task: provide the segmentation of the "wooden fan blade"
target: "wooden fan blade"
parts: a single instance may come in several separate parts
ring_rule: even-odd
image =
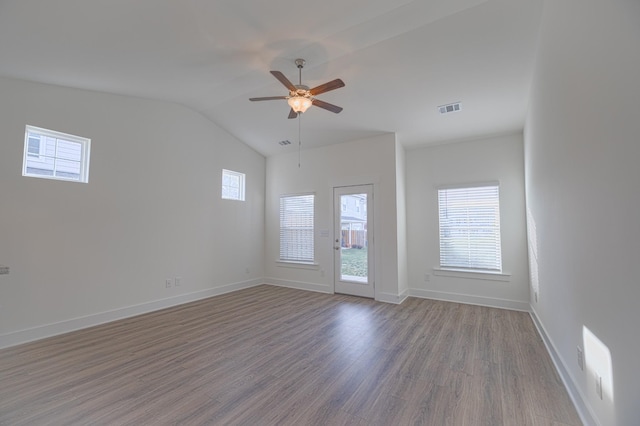
[[[259,101],[274,100],[278,100],[287,99],[287,97],[285,96],[273,96],[271,97],[265,97],[251,98],[248,100],[253,101]]]
[[[316,99],[312,100],[312,104],[316,106],[327,110],[336,113],[340,113],[343,109],[343,108],[323,101]]]
[[[345,83],[340,79],[336,79],[326,83],[319,86],[313,88],[309,90],[310,94],[313,96],[333,90],[340,88],[345,86]]]
[[[277,79],[286,87],[291,91],[293,91],[298,90],[281,72],[277,71],[270,71],[273,76]]]
[[[289,119],[292,119],[297,118],[298,114],[299,113],[297,113],[292,109],[291,108],[288,116]]]

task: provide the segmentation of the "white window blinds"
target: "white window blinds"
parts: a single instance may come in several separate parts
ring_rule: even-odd
[[[441,267],[494,271],[502,271],[499,202],[499,186],[494,186],[438,189],[439,213],[440,263]]]
[[[280,260],[293,262],[312,263],[314,260],[314,194],[308,195],[284,196],[280,197]]]

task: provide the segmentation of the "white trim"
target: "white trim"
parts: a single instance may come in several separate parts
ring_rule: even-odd
[[[398,295],[399,299],[399,304],[402,304],[409,296],[409,289],[405,289]]]
[[[402,304],[406,299],[409,295],[408,290],[405,290],[399,294],[380,292],[376,293],[375,300],[381,302],[395,304]]]
[[[438,185],[434,186],[435,190],[453,189],[476,188],[491,186],[499,186],[501,182],[497,181],[479,181],[481,182],[463,183],[450,184]]]
[[[256,279],[228,284],[222,286],[176,296],[103,312],[36,327],[0,335],[0,349],[66,333],[90,327],[151,312],[215,296],[243,289],[254,287],[263,284],[263,279]]]
[[[367,240],[367,275],[364,281],[345,278],[342,274],[342,249],[335,250],[336,247],[341,247],[342,233],[342,211],[338,209],[343,197],[356,198],[362,201],[360,195],[364,195],[365,205],[375,206],[374,183],[360,185],[339,187],[333,187],[333,240],[336,245],[332,251],[333,255],[333,288],[335,292],[345,294],[376,299],[376,273],[378,269],[375,236],[377,232],[377,226],[374,214],[374,208],[367,209],[366,218],[363,222],[367,224],[366,236]],[[394,299],[393,303],[399,303]]]
[[[409,289],[409,295],[415,297],[445,301],[482,306],[528,312],[530,307],[529,302],[505,299],[492,298],[480,296],[464,294],[418,289]]]
[[[283,260],[276,260],[275,262],[277,267],[282,267],[298,269],[319,270],[319,264],[314,262],[315,263],[299,262]]]
[[[449,268],[444,268],[433,268],[433,274],[437,276],[462,278],[467,279],[474,279],[494,281],[500,281],[507,282],[511,280],[511,274],[503,272],[484,271],[476,270],[468,270]]]
[[[537,330],[542,339],[556,369],[583,424],[588,426],[593,425],[601,426],[601,424],[590,405],[586,402],[587,400],[580,390],[570,372],[566,367],[566,364],[563,360],[545,329],[537,314],[533,305],[530,305],[530,315]]]
[[[313,192],[305,192],[307,193],[291,194],[281,194],[279,197],[279,211],[278,215],[279,219],[278,233],[279,247],[279,258],[277,262],[304,264],[312,265],[315,264],[316,254],[316,245],[317,241],[315,236],[316,230],[316,214],[317,204],[315,198],[317,193]],[[282,227],[283,217],[283,200],[293,198],[307,197],[311,196],[311,202],[312,206],[311,213],[311,234],[312,242],[310,245],[311,256],[303,259],[299,251],[296,251],[296,255],[289,258],[285,256],[285,258],[282,257],[283,247],[283,229],[290,229]]]
[[[314,283],[297,281],[283,280],[275,278],[264,278],[263,283],[266,284],[281,287],[310,291],[329,294],[334,294],[333,290],[329,285],[325,284]]]

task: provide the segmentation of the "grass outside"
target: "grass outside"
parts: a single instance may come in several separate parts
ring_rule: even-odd
[[[353,249],[342,249],[341,254],[342,259],[341,274],[360,277],[367,277],[367,248],[359,249]]]

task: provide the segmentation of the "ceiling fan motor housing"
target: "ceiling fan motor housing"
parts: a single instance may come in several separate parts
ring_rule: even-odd
[[[295,85],[295,86],[297,90],[289,92],[290,96],[290,97],[301,96],[311,98],[312,96],[309,91],[309,87],[305,85]]]

